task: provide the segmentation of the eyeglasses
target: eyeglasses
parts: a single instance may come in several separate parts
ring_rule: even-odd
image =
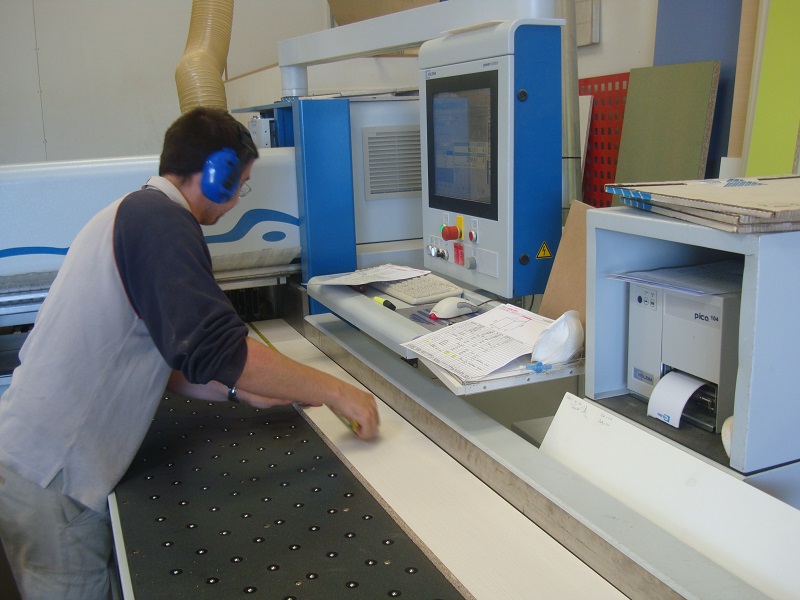
[[[239,197],[242,198],[246,196],[251,192],[251,189],[249,185],[245,182],[240,186],[239,193]]]

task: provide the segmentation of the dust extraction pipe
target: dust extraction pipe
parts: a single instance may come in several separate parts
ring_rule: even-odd
[[[226,65],[232,26],[233,10],[233,0],[193,0],[188,38],[184,54],[176,67],[175,76],[181,112],[184,113],[197,106],[217,107],[227,110],[227,103],[222,75]]]

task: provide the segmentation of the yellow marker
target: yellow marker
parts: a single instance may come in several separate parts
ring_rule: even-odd
[[[346,418],[339,414],[334,411],[331,412],[335,415],[348,427],[354,432],[357,432],[360,427],[358,423],[352,420]]]
[[[394,304],[387,300],[381,297],[377,296],[373,297],[373,299],[375,302],[390,309],[391,310],[396,310],[396,306]]]

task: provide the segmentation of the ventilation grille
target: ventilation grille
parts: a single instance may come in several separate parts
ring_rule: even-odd
[[[421,164],[420,131],[418,126],[393,126],[389,127],[367,127],[363,129],[365,181],[365,195],[367,200],[386,198],[411,197],[421,196]]]

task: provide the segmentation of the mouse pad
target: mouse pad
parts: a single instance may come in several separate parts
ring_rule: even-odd
[[[470,596],[448,578],[359,481],[304,418],[292,406],[261,410],[240,404],[189,400],[179,396],[164,397],[139,453],[116,490],[125,553],[135,597],[146,599],[262,598],[289,600],[368,598],[458,599]]]

